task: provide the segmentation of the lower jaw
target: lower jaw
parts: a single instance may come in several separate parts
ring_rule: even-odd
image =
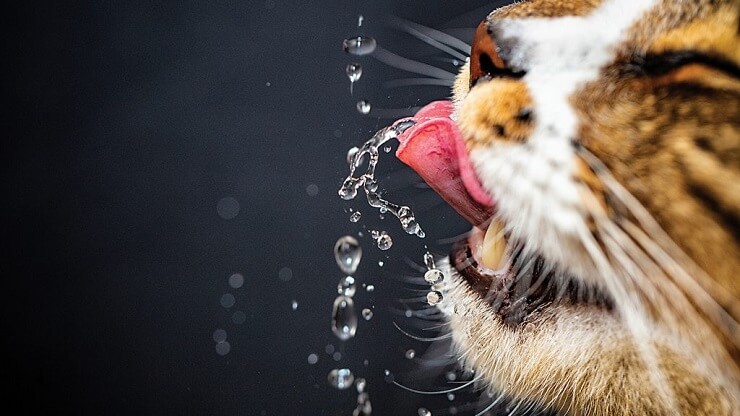
[[[585,299],[574,280],[555,275],[551,268],[545,268],[545,262],[541,257],[531,254],[523,254],[522,250],[512,253],[508,248],[506,255],[497,262],[503,266],[498,271],[485,267],[480,260],[485,231],[473,227],[468,237],[454,244],[450,256],[450,266],[458,273],[469,289],[487,303],[490,309],[496,313],[507,326],[518,327],[537,311],[555,305],[587,303],[611,310],[611,302],[600,294]]]

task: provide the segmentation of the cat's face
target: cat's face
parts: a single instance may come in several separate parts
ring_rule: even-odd
[[[470,164],[475,179],[465,178],[463,187],[440,185],[435,188],[478,227],[468,240],[453,249],[444,306],[451,323],[453,339],[466,360],[484,381],[508,395],[568,414],[732,414],[740,409],[738,271],[740,267],[740,7],[738,1],[606,1],[532,0],[495,10],[477,29],[470,60],[456,80],[452,107],[429,112],[435,116],[447,114],[457,127],[457,141],[464,143],[460,165]],[[493,213],[493,222],[477,221],[480,212]]]

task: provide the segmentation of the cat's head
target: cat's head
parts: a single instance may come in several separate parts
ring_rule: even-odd
[[[403,138],[399,154],[424,175],[433,187],[476,226],[470,237],[453,250],[445,299],[454,341],[479,376],[505,394],[568,414],[724,414],[738,411],[740,382],[738,375],[740,296],[737,274],[740,267],[740,4],[736,1],[611,1],[531,0],[494,10],[477,28],[470,59],[457,77],[452,103],[437,103],[423,110],[416,129]],[[431,162],[450,165],[442,170],[428,166]]]

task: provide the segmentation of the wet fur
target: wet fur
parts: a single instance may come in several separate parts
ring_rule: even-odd
[[[455,83],[456,116],[481,182],[499,200],[499,215],[512,235],[558,268],[620,300],[620,289],[630,301],[611,312],[590,304],[562,304],[540,309],[515,328],[503,324],[500,316],[458,276],[449,281],[445,290],[453,339],[464,359],[486,382],[507,396],[566,414],[621,415],[704,415],[739,414],[740,386],[737,323],[740,313],[737,273],[740,268],[740,81],[714,65],[688,64],[660,73],[648,73],[634,60],[679,51],[698,51],[735,66],[740,65],[739,8],[737,1],[659,2],[630,24],[610,50],[610,57],[587,82],[576,85],[566,98],[576,122],[574,141],[529,143],[541,119],[535,110],[530,121],[516,118],[522,109],[530,109],[537,94],[525,80],[495,79],[469,89],[466,66]],[[539,1],[523,2],[494,11],[488,19],[492,26],[507,20],[588,15],[603,6],[598,1]],[[640,268],[634,271],[615,259],[614,250],[628,252]],[[516,41],[505,46],[516,50]]]

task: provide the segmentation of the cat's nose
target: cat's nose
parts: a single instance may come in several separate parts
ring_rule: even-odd
[[[482,79],[499,78],[513,78],[517,79],[522,77],[524,73],[520,71],[514,71],[506,66],[506,62],[500,56],[493,31],[489,27],[488,22],[485,20],[478,25],[473,41],[470,58],[470,78],[469,76],[470,88]]]

